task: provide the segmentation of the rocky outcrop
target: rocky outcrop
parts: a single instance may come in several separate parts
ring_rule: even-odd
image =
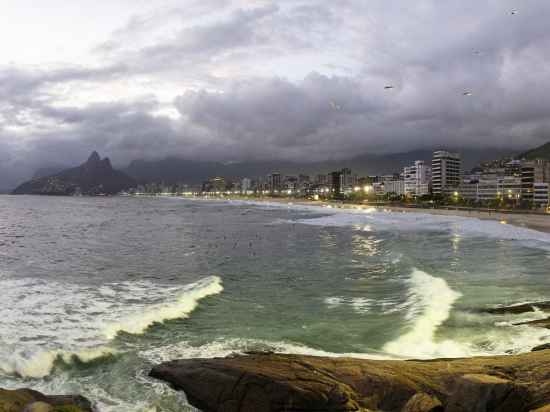
[[[133,187],[137,184],[132,178],[121,172],[113,169],[109,159],[107,158],[101,159],[97,152],[93,152],[87,161],[80,166],[62,171],[56,174],[49,176],[37,178],[22,184],[14,190],[13,194],[59,195],[71,195],[80,194],[84,195],[115,194]]]
[[[36,391],[28,389],[10,390],[0,389],[0,412],[93,412],[92,403],[87,399],[78,395],[70,395],[48,396]]]
[[[528,303],[516,305],[506,306],[484,309],[483,312],[491,314],[499,315],[506,314],[519,314],[531,312],[538,310],[546,311],[550,311],[550,301],[540,302]]]
[[[175,389],[184,391],[190,403],[206,412],[320,412],[377,411],[400,412],[513,412],[544,411],[550,404],[550,349],[523,355],[461,359],[442,359],[426,361],[387,361],[274,354],[260,354],[238,355],[226,358],[177,360],[156,366],[151,372],[151,376],[167,382]]]

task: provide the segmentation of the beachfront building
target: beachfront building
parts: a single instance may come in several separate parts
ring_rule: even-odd
[[[535,207],[542,208],[548,208],[550,204],[550,200],[549,189],[550,183],[534,183],[533,188],[533,203]]]
[[[241,182],[241,194],[251,194],[252,192],[252,182],[250,178],[243,178]]]
[[[502,199],[502,177],[495,173],[483,173],[480,177],[478,184],[478,201],[484,203],[492,202],[498,200]]]
[[[508,203],[517,203],[521,200],[522,181],[520,176],[510,175],[505,175],[502,179],[502,187],[503,199]]]
[[[458,190],[459,195],[462,199],[473,202],[479,202],[479,182],[480,174],[471,174],[469,175],[465,175],[461,181]]]
[[[227,186],[226,181],[224,177],[216,176],[217,177],[212,177],[208,179],[208,181],[203,183],[202,190],[202,192],[211,193],[215,193],[219,194],[224,192],[227,190]]]
[[[267,190],[271,193],[277,193],[280,191],[281,187],[282,180],[281,179],[281,174],[277,172],[275,172],[267,176],[267,185],[268,189]]]
[[[448,196],[453,194],[459,188],[461,180],[461,158],[459,154],[445,151],[436,151],[433,153],[432,164],[432,194]]]
[[[329,182],[330,189],[331,193],[335,196],[339,196],[342,192],[341,181],[341,171],[334,171],[329,174],[330,179]]]
[[[386,180],[383,184],[383,188],[384,194],[387,194],[401,196],[405,194],[405,184],[404,180]]]
[[[521,169],[521,197],[523,201],[530,202],[534,202],[534,185],[537,183],[545,183],[550,182],[550,162],[545,160],[533,160],[522,162]]]
[[[421,160],[417,160],[414,164],[403,169],[404,189],[404,193],[409,196],[417,197],[429,194],[430,193],[431,175],[431,168],[425,164],[425,162]]]

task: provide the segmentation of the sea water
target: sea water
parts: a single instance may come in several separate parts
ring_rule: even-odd
[[[517,322],[545,317],[538,311],[521,315],[490,315],[483,312],[486,307],[550,300],[550,234],[479,219],[366,209],[349,210],[274,203],[193,200],[177,198],[74,198],[1,196],[0,207],[0,388],[30,387],[49,393],[80,393],[92,399],[104,411],[194,411],[186,405],[185,396],[146,376],[153,364],[176,358],[213,357],[253,350],[272,350],[277,352],[384,359],[432,358],[519,353],[550,340],[550,331],[529,326],[513,326]]]

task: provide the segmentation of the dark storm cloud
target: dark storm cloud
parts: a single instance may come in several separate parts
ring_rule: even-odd
[[[27,173],[44,163],[78,162],[93,148],[111,156],[119,165],[136,158],[173,155],[214,160],[269,159],[317,160],[346,158],[363,152],[394,152],[447,146],[471,148],[494,147],[521,149],[550,140],[550,66],[550,32],[547,28],[550,3],[537,0],[514,1],[446,1],[424,0],[409,2],[390,0],[323,2],[319,1],[239,2],[211,0],[203,7],[199,1],[187,10],[175,9],[145,17],[136,17],[95,50],[105,64],[98,68],[71,66],[55,69],[32,70],[11,66],[0,71],[0,163],[27,166]],[[142,76],[172,83],[176,98],[172,104],[151,96],[78,105],[67,104],[52,87],[73,83],[109,84]],[[167,36],[150,35],[169,21],[173,28]],[[178,110],[179,117],[167,116],[166,109]],[[200,87],[186,88],[189,79]]]

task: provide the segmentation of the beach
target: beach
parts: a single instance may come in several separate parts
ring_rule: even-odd
[[[288,204],[293,204],[306,206],[329,207],[343,209],[365,209],[374,208],[387,211],[409,213],[419,213],[446,216],[455,216],[486,220],[497,221],[501,223],[526,228],[543,232],[550,233],[550,214],[536,213],[524,213],[513,211],[500,211],[476,209],[407,207],[401,206],[370,204],[360,204],[344,203],[336,201],[322,201],[288,198],[259,198],[251,199],[240,197],[227,197],[226,200],[249,200],[252,202],[270,202]]]

